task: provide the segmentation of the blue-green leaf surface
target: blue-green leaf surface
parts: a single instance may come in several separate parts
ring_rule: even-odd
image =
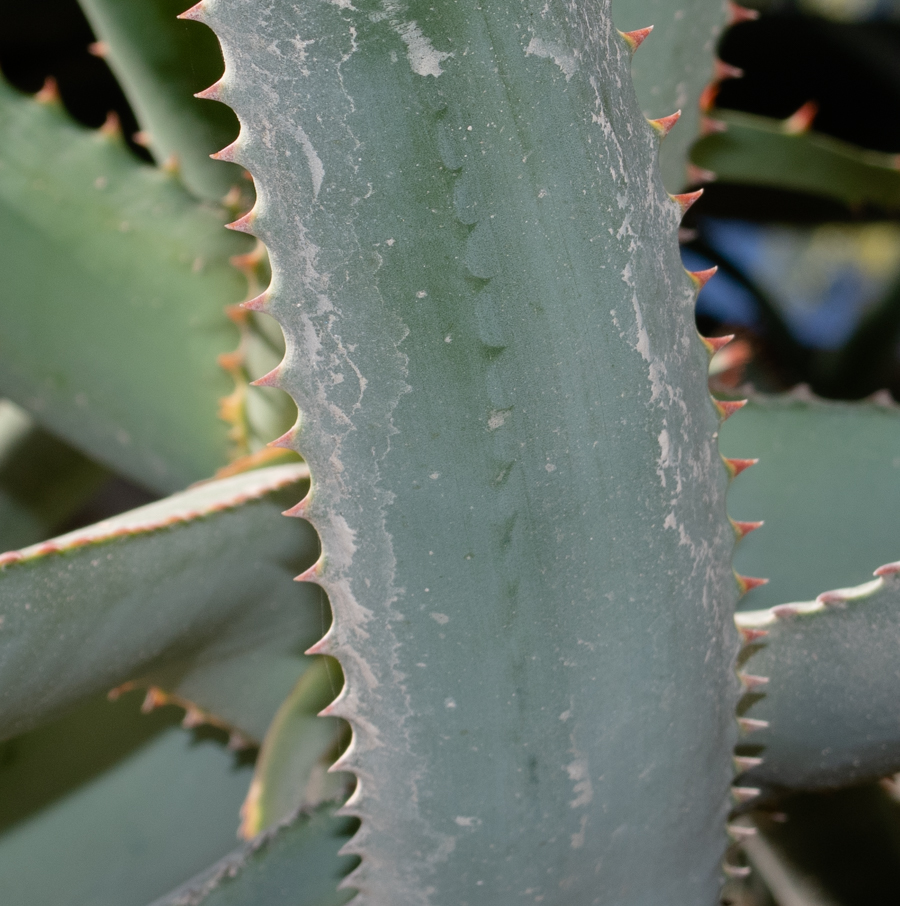
[[[0,744],[0,884],[4,903],[31,906],[141,906],[173,889],[234,848],[239,806],[251,775],[250,764],[238,762],[221,739],[199,737],[176,726],[181,712],[140,714],[140,695],[131,695],[113,704],[101,698],[87,702],[58,721]]]
[[[630,55],[604,0],[430,4],[205,0],[192,14],[208,21],[222,40],[227,70],[217,91],[239,114],[242,135],[228,153],[257,179],[258,206],[240,225],[266,241],[274,280],[261,304],[283,323],[287,356],[272,380],[293,395],[303,414],[292,443],[309,461],[313,485],[303,511],[321,534],[323,554],[310,576],[327,590],[336,620],[320,650],[339,657],[347,682],[331,713],[350,719],[355,736],[340,765],[358,776],[348,808],[363,824],[347,850],[363,857],[351,880],[362,904],[424,906],[513,903],[699,906],[716,902],[735,724],[733,535],[723,512],[726,477],[713,440],[719,420],[706,391],[707,357],[693,326],[694,287],[679,263],[676,234],[682,210],[665,192],[657,170],[658,135],[641,114],[629,77]]]
[[[82,698],[134,679],[154,683],[195,702],[259,740],[269,721],[306,666],[302,653],[327,626],[328,617],[318,588],[296,586],[292,577],[316,556],[316,539],[307,525],[280,517],[280,511],[305,488],[306,468],[302,464],[270,468],[207,484],[39,545],[0,557],[0,733],[7,738],[51,717]]]
[[[148,487],[167,494],[213,474],[229,457],[228,427],[218,416],[218,403],[234,385],[216,359],[237,346],[237,333],[224,308],[241,300],[247,285],[228,257],[247,250],[247,242],[222,230],[223,212],[198,205],[174,177],[138,162],[120,139],[75,125],[56,102],[39,104],[0,83],[0,260],[4,276],[0,292],[0,391],[27,410],[41,425],[90,456]]]

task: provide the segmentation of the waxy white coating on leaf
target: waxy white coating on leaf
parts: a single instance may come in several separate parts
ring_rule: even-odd
[[[713,440],[719,420],[706,391],[707,356],[693,325],[694,285],[680,264],[676,235],[682,209],[664,190],[657,171],[658,138],[637,107],[629,76],[630,50],[612,25],[608,0],[503,0],[436,7],[417,2],[344,8],[323,0],[206,0],[207,19],[222,40],[228,75],[225,99],[243,122],[239,162],[253,173],[260,196],[252,229],[269,247],[274,275],[268,308],[284,327],[288,350],[278,378],[302,411],[293,441],[311,466],[312,490],[301,511],[320,533],[323,554],[314,576],[327,592],[336,617],[326,641],[345,671],[346,686],[327,712],[350,720],[354,739],[339,765],[359,778],[345,811],[361,818],[361,829],[345,849],[363,858],[345,884],[359,889],[359,906],[493,906],[522,899],[569,906],[593,904],[693,906],[716,897],[734,738],[735,583],[728,563],[735,535],[723,512],[726,475]],[[281,31],[317,38],[301,71],[270,50]],[[321,163],[322,183],[310,169],[298,123]],[[662,461],[658,439],[664,430],[670,446]]]

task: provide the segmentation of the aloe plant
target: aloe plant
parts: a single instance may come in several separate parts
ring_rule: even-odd
[[[429,4],[205,0],[187,12],[173,1],[83,0],[104,54],[128,95],[158,169],[136,161],[112,122],[96,133],[71,122],[50,84],[33,100],[0,85],[0,217],[9,264],[0,353],[0,498],[9,553],[0,556],[0,800],[10,803],[0,843],[0,882],[20,903],[289,904],[692,904],[796,894],[803,870],[757,810],[794,789],[832,788],[881,778],[900,768],[891,661],[897,636],[895,523],[898,414],[891,402],[829,403],[801,393],[743,403],[709,396],[709,360],[727,341],[697,335],[693,303],[712,273],[684,271],[678,227],[694,201],[687,150],[711,112],[718,33],[748,14],[719,0]],[[881,159],[724,113],[730,132],[699,143],[693,165],[755,172],[758,157],[781,162],[818,155],[795,183],[844,199],[890,199],[895,175]],[[72,516],[111,472],[166,498],[74,528]],[[737,569],[773,579],[738,616],[739,597],[762,582],[732,571],[735,543],[760,524],[728,518],[725,495],[736,478],[728,510],[769,524],[738,551]],[[85,824],[98,831],[76,847],[61,842]]]

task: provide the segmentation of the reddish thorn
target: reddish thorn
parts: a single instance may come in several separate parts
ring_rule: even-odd
[[[158,707],[165,705],[168,701],[168,696],[160,689],[156,687],[150,687],[147,692],[141,707],[141,713],[149,713]]]
[[[267,291],[265,291],[254,298],[241,303],[240,304],[241,309],[260,312],[266,311],[267,309],[269,299]]]
[[[711,82],[704,88],[699,100],[699,107],[702,113],[708,113],[714,109],[719,89],[719,82]]]
[[[745,8],[733,2],[729,2],[729,26],[749,21],[756,21],[759,17],[759,12],[756,10]]]
[[[714,399],[713,402],[723,421],[727,420],[737,411],[742,408],[747,404],[747,400],[739,400],[735,401],[725,400],[718,400]]]
[[[11,551],[0,555],[0,566],[4,566],[8,564],[18,562],[24,559],[21,553],[17,551]]]
[[[96,41],[89,44],[87,48],[89,54],[99,58],[104,59],[107,57],[109,50],[109,45],[103,41]]]
[[[303,572],[294,578],[294,581],[301,582],[310,582],[317,583],[321,572],[321,564],[319,560]]]
[[[237,142],[234,142],[219,151],[208,155],[212,159],[222,161],[234,162],[237,150]]]
[[[738,627],[738,630],[745,644],[752,644],[768,636],[768,630],[757,629],[748,627]]]
[[[651,126],[660,133],[662,138],[665,138],[671,131],[682,115],[682,111],[679,110],[672,114],[661,118],[648,120]]]
[[[198,21],[202,21],[202,17],[204,10],[204,4],[203,0],[200,0],[197,4],[177,16],[177,18]]]
[[[720,350],[734,339],[736,335],[733,334],[720,337],[704,337],[702,338],[704,342],[713,354]]]
[[[151,142],[151,138],[150,134],[142,130],[133,133],[132,138],[133,142],[141,147],[149,148]]]
[[[170,175],[178,175],[181,170],[179,160],[176,154],[172,153],[166,158],[161,165],[160,169],[164,172]]]
[[[735,803],[742,804],[748,802],[756,798],[761,792],[760,788],[731,786],[731,790]]]
[[[702,136],[724,133],[728,131],[728,126],[725,121],[712,118],[708,116],[702,116],[700,124],[700,132]]]
[[[244,364],[244,357],[240,350],[235,350],[227,353],[222,353],[217,356],[217,362],[220,367],[227,371],[235,371],[241,368]]]
[[[785,604],[783,605],[778,605],[772,608],[771,611],[778,619],[789,619],[794,617],[801,611],[796,607],[789,604]]]
[[[100,133],[108,137],[114,137],[121,136],[122,132],[119,117],[114,111],[109,111],[104,122],[99,129]]]
[[[333,701],[328,705],[317,713],[317,716],[323,717],[334,716],[337,705],[337,701]]]
[[[737,866],[723,860],[722,866],[722,870],[725,875],[733,879],[743,879],[749,877],[751,873],[751,868],[748,866]]]
[[[287,449],[291,449],[293,440],[294,430],[293,428],[278,438],[267,443],[267,447],[277,447]]]
[[[191,706],[186,709],[181,725],[185,729],[192,729],[207,723],[207,720],[202,712],[198,709]]]
[[[311,656],[316,655],[323,655],[331,653],[331,639],[327,633],[324,637],[307,649],[304,653]]]
[[[817,596],[816,602],[824,606],[830,606],[846,604],[848,599],[845,595],[837,591],[828,591]]]
[[[763,526],[764,522],[762,521],[741,521],[731,520],[737,534],[739,540],[742,539],[752,532]]]
[[[198,92],[193,95],[195,98],[208,100],[221,101],[221,81],[217,81],[205,89]]]
[[[717,58],[714,64],[714,76],[717,81],[729,79],[740,78],[744,76],[744,71],[737,67],[727,63]]]
[[[880,577],[885,577],[900,573],[900,561],[892,563],[885,564],[874,571],[874,575]]]
[[[701,185],[713,182],[718,178],[715,172],[689,163],[687,166],[687,176],[689,184],[694,185]]]
[[[682,210],[683,214],[687,212],[693,205],[703,194],[703,190],[700,189],[693,192],[684,193],[670,196],[674,201],[678,203]]]
[[[745,841],[757,835],[757,828],[744,825],[729,824],[726,828],[727,832],[733,841],[740,843]]]
[[[37,102],[45,104],[56,103],[60,103],[60,96],[56,80],[52,76],[48,76],[45,80],[41,89],[35,94],[34,98]]]
[[[307,505],[307,499],[306,497],[295,505],[282,512],[282,516],[303,518]]]
[[[744,689],[749,692],[766,685],[770,682],[769,678],[761,676],[744,673],[738,673],[738,677]]]
[[[277,387],[280,373],[280,365],[274,368],[267,374],[251,382],[251,386],[262,387]]]
[[[782,123],[782,131],[787,134],[792,135],[799,135],[808,132],[811,128],[818,111],[818,105],[813,101],[809,101],[802,106],[792,115]]]
[[[619,32],[625,40],[632,54],[637,50],[650,34],[653,30],[653,26],[652,26],[628,32]]]
[[[770,581],[765,578],[759,578],[743,576],[736,573],[737,582],[742,594],[745,594],[753,589],[766,584]]]
[[[738,725],[742,732],[749,734],[765,729],[769,727],[769,722],[764,720],[742,717],[737,718]]]
[[[714,267],[700,271],[688,271],[688,273],[699,290],[701,290],[717,272],[718,268],[719,267],[715,266]]]
[[[245,232],[251,232],[251,226],[255,218],[255,212],[251,210],[233,222],[225,225],[228,228],[236,231]]]
[[[759,766],[764,762],[762,758],[747,756],[733,756],[733,762],[736,773],[743,773]]]
[[[759,459],[749,459],[727,458],[723,457],[724,462],[732,478],[740,474],[748,468],[758,463]]]

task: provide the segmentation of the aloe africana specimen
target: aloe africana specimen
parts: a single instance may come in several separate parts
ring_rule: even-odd
[[[693,326],[693,302],[707,274],[688,275],[680,265],[676,230],[692,195],[668,196],[657,168],[659,146],[675,118],[648,123],[631,87],[630,63],[646,32],[618,33],[607,2],[457,5],[205,1],[188,15],[210,23],[223,44],[226,76],[205,94],[230,104],[241,120],[241,138],[220,154],[253,172],[258,202],[235,226],[263,239],[272,261],[272,282],[244,309],[274,314],[285,329],[286,357],[261,383],[289,390],[301,409],[301,422],[280,441],[307,460],[231,477],[3,559],[5,726],[8,735],[36,725],[90,694],[130,681],[187,706],[187,722],[224,725],[238,745],[268,735],[244,816],[245,833],[268,832],[161,903],[343,903],[356,889],[358,903],[714,903],[719,892],[740,694],[764,688],[753,661],[734,674],[740,639],[732,618],[741,586],[730,569],[734,540],[753,526],[726,518],[725,487],[748,461],[718,456],[717,429],[734,404],[712,402],[705,386],[710,351]],[[791,740],[778,734],[800,701],[772,688],[772,757],[763,763],[742,751],[737,766],[760,782],[735,786],[737,799],[751,799],[790,768]],[[362,822],[344,852],[362,857],[339,893],[336,882],[354,863],[336,852],[351,826],[328,803],[343,787],[324,778],[320,763],[341,743],[334,716],[349,719],[354,736],[337,767],[357,775],[347,812]],[[807,607],[741,618],[740,628],[755,648],[772,624],[772,686],[789,667],[792,638]],[[325,719],[311,716],[332,697],[327,673],[293,656],[323,634],[321,587],[329,595],[335,622],[312,651],[339,659],[347,681]],[[800,785],[879,775],[897,765],[890,755],[849,772],[839,758],[817,778],[801,764],[788,781]],[[809,635],[850,632],[867,609],[817,607]],[[208,234],[198,228],[179,243],[183,280],[246,246],[197,259],[182,247]],[[213,469],[188,444],[182,483]],[[319,532],[320,553],[306,521],[275,519],[272,510],[303,499],[295,509]],[[166,491],[169,472],[125,456],[132,474],[152,474]],[[693,14],[710,16],[709,42],[724,13],[719,3],[696,3]],[[86,4],[113,37],[116,4]],[[7,108],[29,125],[44,114],[10,96]],[[870,592],[887,615],[894,590],[890,575]],[[289,601],[295,599],[308,621],[291,621]],[[677,179],[684,159],[673,153],[669,179]],[[741,716],[746,731],[764,718]],[[709,75],[691,81],[694,98]],[[300,590],[288,580],[303,568]]]

